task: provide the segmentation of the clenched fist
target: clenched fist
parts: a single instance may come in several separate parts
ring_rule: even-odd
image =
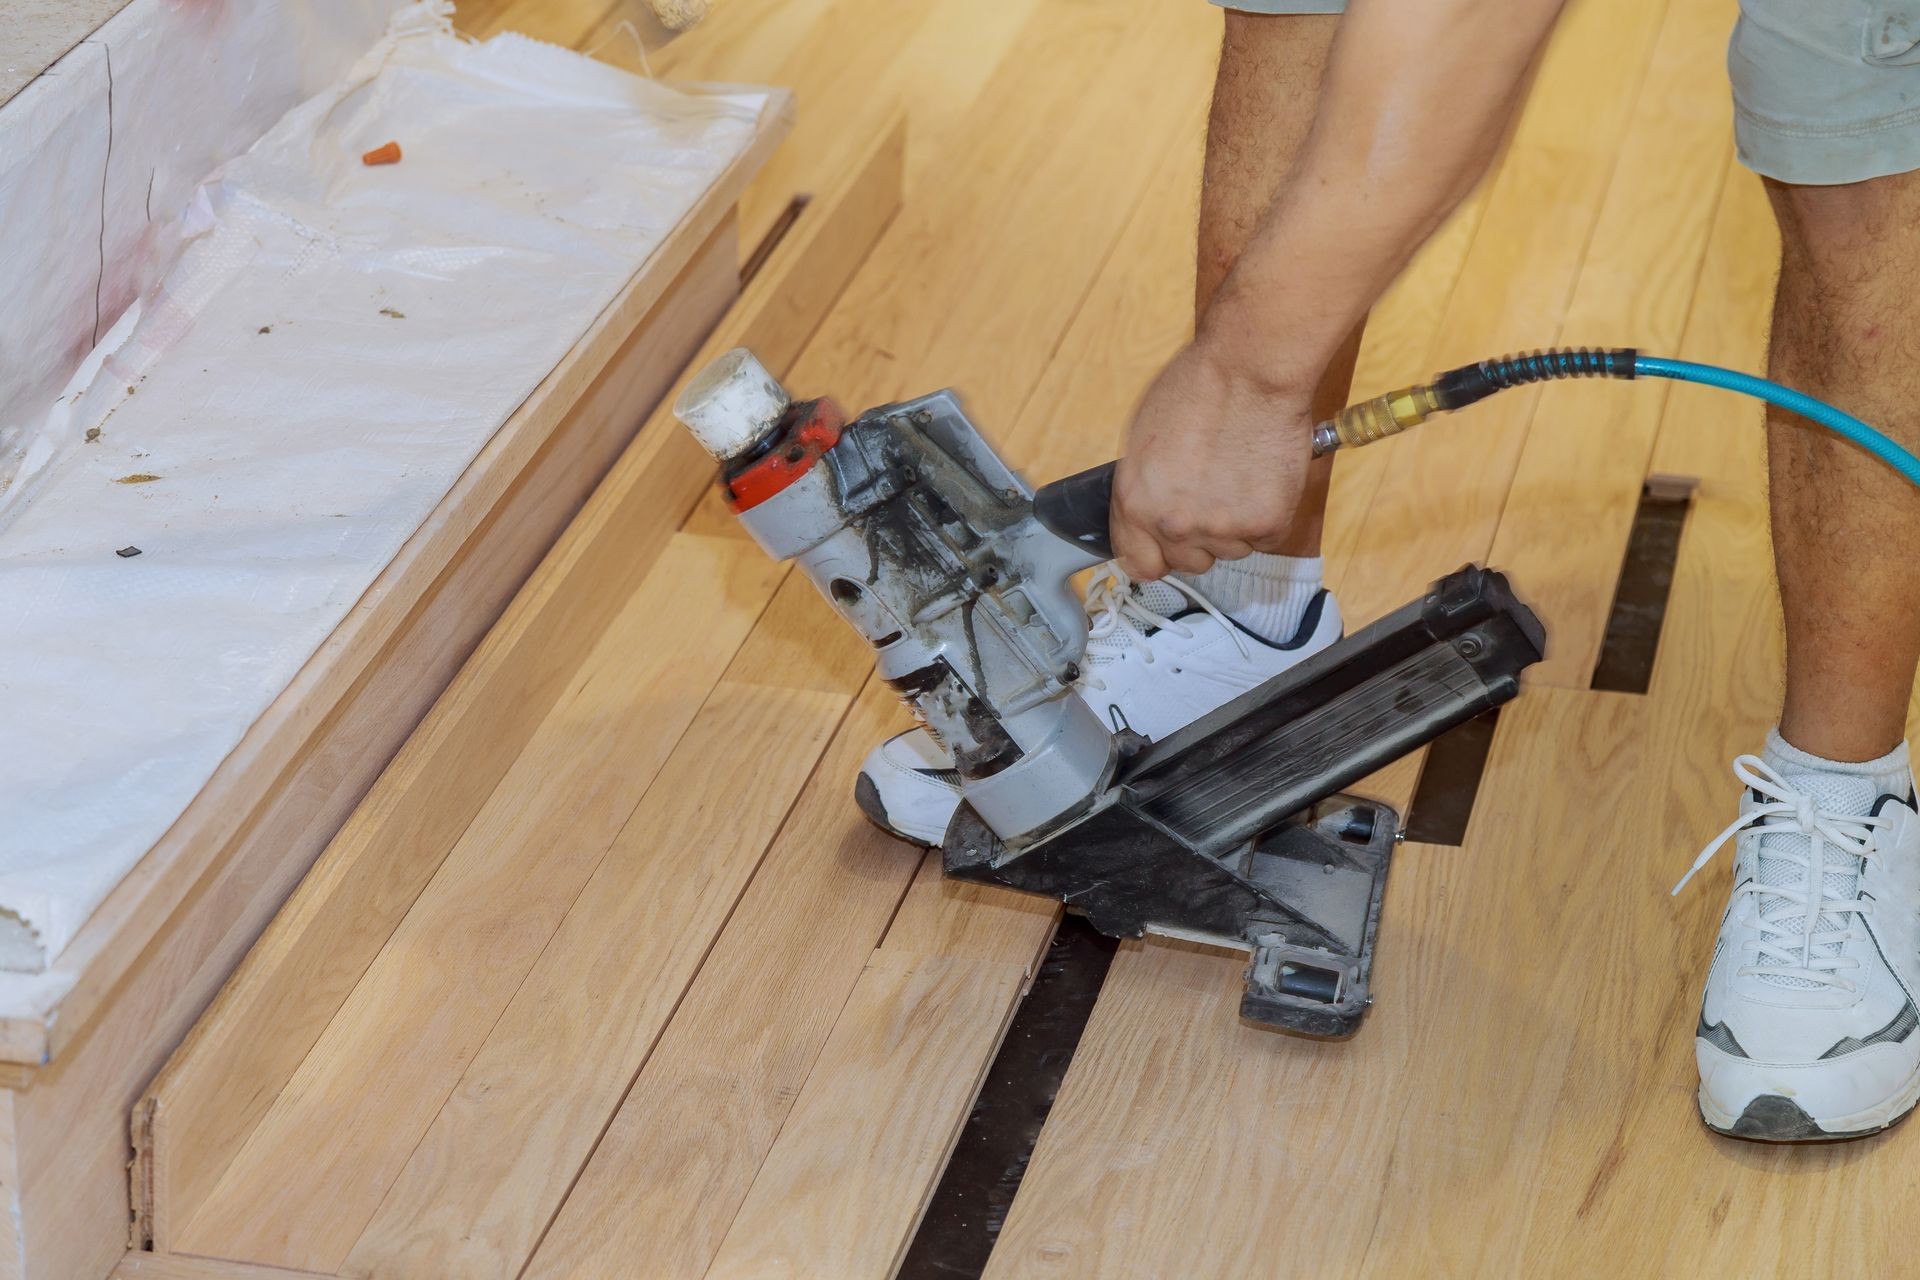
[[[1217,559],[1236,559],[1253,552],[1282,552],[1294,532],[1311,462],[1311,387],[1278,386],[1246,373],[1199,341],[1177,355],[1150,386],[1135,412],[1125,453],[1116,470],[1110,537],[1117,560],[1137,580],[1204,572]]]

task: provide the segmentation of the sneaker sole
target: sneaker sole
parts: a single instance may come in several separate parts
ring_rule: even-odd
[[[863,814],[875,826],[897,839],[925,848],[934,848],[939,846],[939,837],[929,838],[900,828],[891,821],[877,787],[864,773],[856,778],[855,791],[856,803]]]
[[[1735,1117],[1716,1105],[1702,1090],[1697,1092],[1699,1114],[1706,1127],[1721,1135],[1749,1141],[1772,1143],[1813,1143],[1857,1140],[1884,1131],[1911,1116],[1920,1097],[1920,1072],[1916,1072],[1888,1102],[1821,1123],[1786,1096],[1763,1094],[1756,1097]]]

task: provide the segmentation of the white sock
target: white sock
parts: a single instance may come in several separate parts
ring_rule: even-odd
[[[1811,775],[1822,775],[1816,794],[1830,795],[1839,803],[1857,803],[1862,814],[1879,795],[1890,794],[1904,802],[1912,788],[1908,746],[1904,741],[1892,751],[1877,759],[1863,762],[1841,762],[1820,757],[1787,743],[1776,728],[1769,731],[1761,756],[1765,762],[1798,787],[1817,780]],[[1846,800],[1839,799],[1846,792]]]
[[[1273,644],[1283,644],[1295,638],[1309,605],[1322,587],[1323,565],[1321,557],[1291,557],[1255,552],[1239,560],[1219,561],[1205,573],[1181,577],[1241,626]]]

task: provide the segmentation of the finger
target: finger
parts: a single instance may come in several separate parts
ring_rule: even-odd
[[[1218,561],[1232,561],[1241,559],[1258,549],[1250,542],[1231,538],[1210,538],[1203,543],[1204,548]]]
[[[1206,572],[1213,565],[1215,558],[1206,548],[1197,544],[1184,543],[1173,546],[1161,546],[1162,557],[1172,570],[1187,575],[1195,575]]]
[[[1122,522],[1112,525],[1110,537],[1116,560],[1131,577],[1142,581],[1156,579],[1165,575],[1169,571],[1157,542]]]

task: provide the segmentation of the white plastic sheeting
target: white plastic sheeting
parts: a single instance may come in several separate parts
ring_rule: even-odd
[[[336,81],[383,32],[398,0],[133,0],[0,110],[0,330],[0,492],[4,492],[24,446],[77,365],[131,302],[154,284],[177,249],[178,215],[198,185],[219,164],[241,153],[287,110]],[[7,45],[6,18],[0,18],[0,47]]]
[[[0,967],[32,971],[56,955],[116,882],[162,834],[488,440],[754,135],[760,114],[781,96],[752,90],[684,94],[516,35],[473,45],[450,33],[441,6],[402,9],[391,30],[338,84],[299,106],[198,190],[183,221],[179,258],[100,343],[21,453],[24,463],[0,506]],[[403,147],[402,163],[368,168],[360,155],[392,139]]]

